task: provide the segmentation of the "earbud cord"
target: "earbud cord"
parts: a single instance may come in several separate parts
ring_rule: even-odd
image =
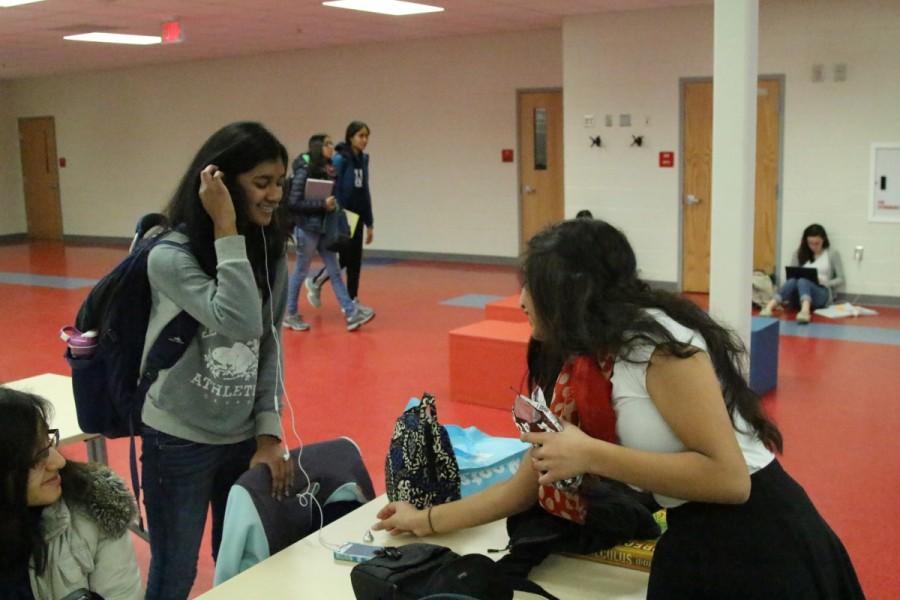
[[[296,416],[286,388],[283,369],[283,355],[275,322],[274,301],[268,264],[267,243],[265,233],[265,228],[261,226],[264,254],[265,276],[268,293],[268,299],[270,318],[270,328],[276,349],[276,383],[273,399],[276,412],[279,416],[279,426],[286,459],[290,456],[280,415],[279,387],[283,393],[285,404],[288,408],[291,420],[291,430],[298,443],[297,465],[306,483],[303,492],[298,493],[296,497],[301,507],[307,507],[313,502],[318,509],[320,524],[317,537],[320,544],[328,550],[337,550],[339,546],[324,539],[322,532],[324,525],[324,510],[315,495],[319,489],[319,483],[313,484],[307,472],[302,465],[303,441],[296,428]]]

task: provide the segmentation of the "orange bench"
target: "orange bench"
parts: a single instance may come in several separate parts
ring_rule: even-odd
[[[527,322],[527,317],[521,309],[519,295],[517,294],[486,304],[485,309],[485,319],[492,320],[518,322]]]
[[[449,334],[450,393],[451,400],[510,410],[514,396],[513,390],[519,390],[526,374],[526,361],[527,345],[531,331],[528,323],[493,320],[486,320],[452,330]]]

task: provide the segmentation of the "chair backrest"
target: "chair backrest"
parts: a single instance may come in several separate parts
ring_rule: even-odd
[[[259,465],[243,474],[236,483],[247,490],[253,501],[268,540],[270,556],[318,529],[323,521],[325,525],[375,497],[371,479],[366,469],[357,445],[349,438],[344,437],[305,446],[291,451],[291,459],[295,469],[293,486],[289,495],[294,496],[307,492],[307,481],[299,469],[297,458],[299,453],[314,496],[323,509],[322,515],[315,503],[304,503],[276,499],[271,496],[271,477],[269,469],[263,465]]]

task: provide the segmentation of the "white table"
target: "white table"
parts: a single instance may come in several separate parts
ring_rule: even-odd
[[[354,564],[333,560],[332,551],[320,545],[318,533],[314,533],[201,596],[202,600],[243,600],[247,598],[292,598],[300,600],[355,600],[349,576]],[[648,578],[645,573],[579,559],[567,558],[553,555],[532,571],[530,578],[563,600],[596,599],[636,600],[645,598]],[[508,541],[503,520],[491,524],[450,534],[430,536],[422,541],[448,546],[458,553],[486,553],[488,548],[503,548]],[[375,515],[388,501],[382,496],[322,529],[322,538],[335,546],[349,541],[360,542],[367,529],[376,521]],[[418,540],[410,536],[392,538],[382,532],[375,532],[375,544],[398,545]],[[532,594],[517,593],[516,598],[537,598]],[[491,554],[494,559],[501,555]]]
[[[46,373],[2,384],[6,387],[40,396],[50,402],[53,408],[50,426],[60,430],[60,444],[64,445],[84,441],[87,447],[88,457],[90,461],[108,464],[108,459],[105,438],[97,434],[84,433],[79,427],[70,377],[51,373]]]

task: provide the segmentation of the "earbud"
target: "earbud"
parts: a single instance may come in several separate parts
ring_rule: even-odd
[[[296,417],[286,389],[283,370],[282,351],[276,327],[274,311],[274,301],[268,264],[267,245],[264,226],[260,226],[263,242],[266,284],[268,292],[270,316],[270,328],[276,348],[276,375],[274,401],[276,412],[280,411],[278,392],[279,383],[283,394],[285,403],[290,413],[292,432],[298,443],[298,450],[296,460],[302,478],[306,479],[306,485],[303,492],[295,495],[300,506],[305,507],[315,504],[318,509],[320,517],[320,526],[318,530],[318,539],[320,544],[327,549],[332,551],[338,549],[340,545],[331,543],[324,539],[322,532],[324,525],[324,511],[316,496],[320,487],[318,482],[312,482],[301,461],[303,450],[303,442],[296,428]],[[279,424],[284,451],[283,457],[285,461],[290,461],[290,454],[280,417]]]

